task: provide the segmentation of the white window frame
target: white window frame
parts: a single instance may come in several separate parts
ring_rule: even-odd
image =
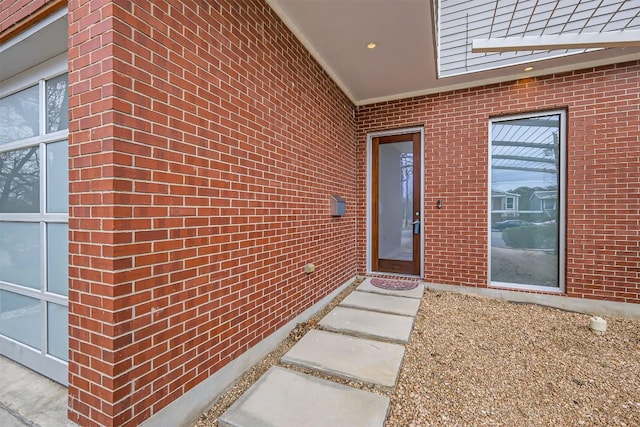
[[[507,196],[506,199],[505,209],[508,210],[514,210],[515,208],[515,197],[511,196]],[[511,206],[509,206],[509,202],[511,202]]]
[[[40,349],[35,349],[5,336],[0,337],[1,353],[40,373],[47,376],[64,385],[68,383],[68,362],[57,358],[48,353],[48,302],[68,307],[68,297],[47,291],[47,224],[54,223],[68,224],[68,213],[46,213],[47,201],[47,176],[46,145],[61,141],[68,140],[68,129],[46,133],[46,81],[68,72],[68,64],[66,54],[62,54],[46,61],[41,64],[0,83],[0,99],[35,85],[39,85],[39,134],[36,136],[0,145],[0,153],[37,146],[39,151],[40,193],[40,208],[38,213],[0,213],[0,222],[19,222],[38,223],[40,228],[40,256],[42,261],[39,290],[0,281],[0,289],[39,300],[41,305],[42,339]]]
[[[566,196],[565,192],[566,180],[566,151],[568,130],[567,125],[567,110],[546,110],[537,112],[497,117],[489,120],[488,133],[488,204],[489,208],[488,221],[488,259],[487,280],[488,286],[493,288],[541,291],[548,293],[565,293],[566,285],[565,281],[566,271],[565,265],[566,253]],[[491,214],[492,164],[491,152],[492,148],[492,131],[494,123],[522,119],[541,117],[551,115],[558,115],[560,120],[559,139],[559,182],[556,208],[560,208],[558,212],[558,287],[554,287],[526,284],[517,284],[505,282],[491,282]]]

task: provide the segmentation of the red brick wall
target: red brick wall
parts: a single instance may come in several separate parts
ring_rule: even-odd
[[[68,1],[65,0],[0,0],[0,44],[32,25],[54,12],[64,7]]]
[[[47,0],[2,0],[0,3],[0,32],[1,32],[12,26],[39,10],[42,6],[48,2]]]
[[[365,217],[365,185],[366,133],[410,126],[425,126],[425,280],[430,282],[481,287],[487,287],[488,213],[488,121],[493,116],[566,108],[568,114],[567,171],[566,294],[573,297],[640,303],[640,63],[634,62],[619,65],[495,85],[360,107],[358,117],[358,165],[359,217]],[[358,263],[361,272],[366,264],[364,228],[358,228]],[[438,198],[443,200],[444,208],[439,210],[434,207]]]
[[[249,349],[355,274],[355,127],[353,106],[264,2],[225,1],[123,2],[77,0],[69,3],[70,118],[70,310],[69,417],[82,425],[137,425]],[[349,207],[345,218],[330,217],[329,195],[344,195]],[[317,271],[307,277],[302,267],[312,261]]]

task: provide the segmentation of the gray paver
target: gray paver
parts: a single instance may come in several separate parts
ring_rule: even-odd
[[[67,388],[48,379],[10,360],[0,356],[0,402],[0,426],[18,426],[35,425],[46,427],[76,426],[67,417],[67,401],[68,393]]]
[[[367,292],[354,291],[341,301],[340,306],[364,309],[407,316],[415,316],[420,306],[420,299],[406,298],[389,295],[385,295]]]
[[[20,421],[10,413],[4,409],[0,408],[0,425],[4,427],[24,427],[30,425]]]
[[[350,333],[367,337],[387,339],[393,341],[404,343],[408,342],[412,328],[414,319],[411,317],[368,311],[343,307],[336,307],[321,320],[319,324],[322,328],[333,331],[338,332]]]
[[[285,362],[310,368],[324,373],[390,387],[395,386],[400,369],[405,350],[403,345],[386,343],[317,330],[310,330],[281,360]]]
[[[391,295],[404,297],[420,299],[422,298],[424,291],[424,285],[420,284],[415,288],[410,290],[389,290],[377,287],[370,283],[371,278],[366,278],[357,288],[358,291],[377,293],[378,294]]]
[[[347,427],[382,427],[385,421],[389,405],[389,399],[373,393],[324,380],[315,377],[278,367],[272,367],[219,418],[220,427],[288,427],[295,426],[318,427],[334,426]]]

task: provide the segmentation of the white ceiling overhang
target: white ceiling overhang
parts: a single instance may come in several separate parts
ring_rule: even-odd
[[[0,45],[0,82],[4,81],[18,73],[32,68],[48,59],[67,51],[68,32],[67,15],[67,9],[65,8],[44,19],[17,36]]]
[[[640,48],[635,39],[640,29],[640,0],[266,0],[310,52],[355,104],[359,105],[451,90],[632,60],[640,59]],[[491,52],[473,52],[474,41],[479,46],[493,44],[502,45],[500,52],[495,46]],[[369,42],[377,43],[375,49],[366,48]],[[525,66],[534,66],[533,70],[524,71]],[[602,43],[606,38],[610,43],[606,46]],[[590,44],[595,36],[598,42]],[[525,48],[524,42],[533,43]]]

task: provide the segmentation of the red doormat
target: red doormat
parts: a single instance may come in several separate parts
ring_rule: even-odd
[[[386,279],[376,278],[372,278],[370,281],[372,285],[382,289],[391,290],[409,290],[413,289],[417,287],[419,283],[416,281],[405,281]]]

